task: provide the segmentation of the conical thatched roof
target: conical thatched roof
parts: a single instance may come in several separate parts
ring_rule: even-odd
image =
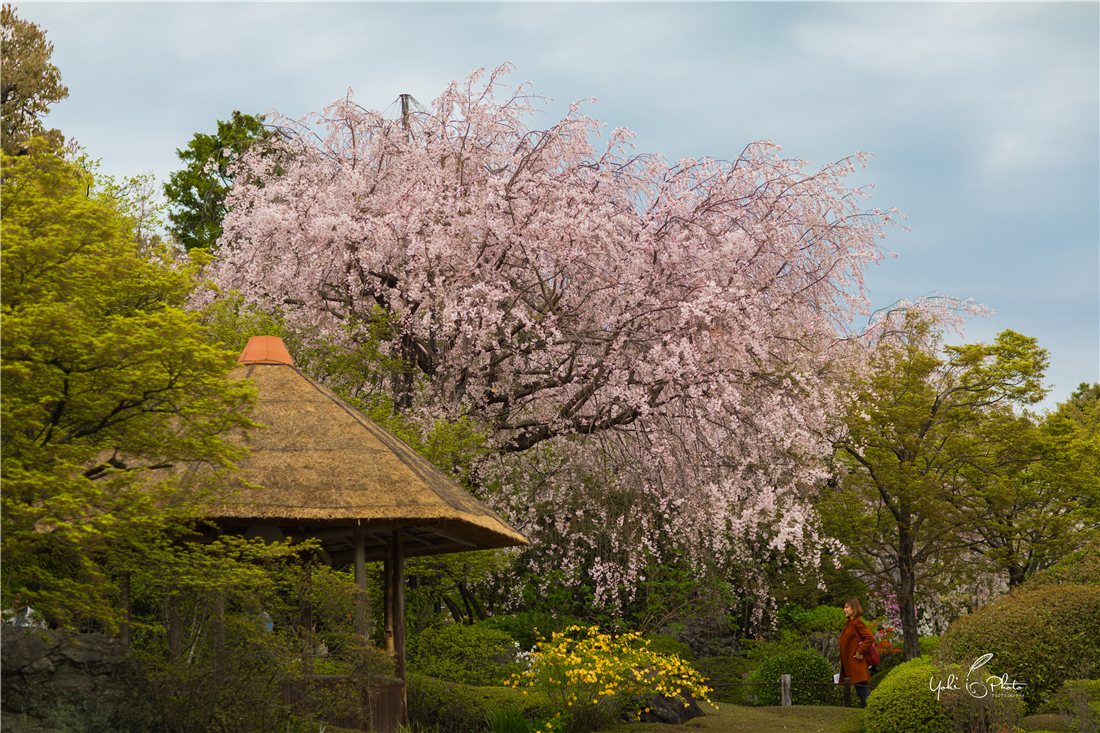
[[[252,419],[266,427],[252,431],[249,442],[251,454],[237,464],[231,498],[210,511],[209,518],[224,527],[250,528],[255,536],[319,537],[334,562],[347,561],[354,525],[367,527],[367,560],[381,559],[392,528],[404,527],[406,555],[412,556],[523,545],[527,540],[453,479],[442,473],[405,443],[369,419],[325,387],[296,370],[280,339],[257,337],[268,341],[250,342],[231,377],[251,379],[259,393]]]

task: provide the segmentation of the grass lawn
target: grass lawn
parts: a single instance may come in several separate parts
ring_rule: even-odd
[[[717,709],[704,703],[699,704],[707,715],[689,721],[683,725],[624,723],[612,729],[612,733],[744,733],[859,733],[862,709],[818,706],[762,707],[748,707],[722,703]]]

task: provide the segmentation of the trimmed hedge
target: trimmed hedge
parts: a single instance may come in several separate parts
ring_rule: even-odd
[[[449,682],[410,672],[407,676],[407,696],[410,727],[442,733],[474,733],[487,729],[490,715],[499,708],[512,707],[520,711],[527,720],[540,721],[549,719],[554,714],[546,696],[534,691],[528,693],[508,687],[478,687]]]
[[[917,658],[896,666],[871,694],[863,718],[863,730],[867,733],[952,733],[953,725],[929,684],[930,677],[936,673],[936,668],[924,658]]]
[[[415,654],[411,656],[409,664],[410,670],[443,680],[470,685],[502,685],[519,667],[514,663],[515,641],[507,633],[484,627],[455,624],[449,626],[429,628],[419,635],[416,641]]]
[[[838,687],[833,684],[833,674],[831,666],[825,658],[816,652],[809,650],[797,650],[766,659],[749,677],[750,682],[779,682],[783,674],[790,674],[792,682],[830,683],[826,685],[801,686],[791,685],[792,705],[825,705],[834,704],[838,698]],[[751,693],[758,696],[761,704],[776,706],[781,704],[781,693],[779,685],[762,685],[750,687]]]
[[[1095,673],[1097,665],[1097,651],[1100,647],[1100,585],[1041,585],[1030,589],[1026,583],[1015,591],[952,624],[941,639],[941,650],[950,660],[972,660],[984,654],[993,653],[992,666],[1016,681],[1027,683],[1023,697],[1030,711],[1034,711],[1067,680],[1088,677]]]

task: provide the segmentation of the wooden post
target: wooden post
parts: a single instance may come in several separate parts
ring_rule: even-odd
[[[785,707],[792,705],[791,696],[791,675],[787,674],[783,674],[781,677],[781,705]]]
[[[358,521],[353,530],[354,578],[357,588],[355,610],[356,608],[356,632],[365,640],[368,634],[368,615],[366,589],[365,560],[365,541],[366,531]]]
[[[393,533],[392,554],[393,576],[392,580],[394,601],[393,608],[394,648],[395,674],[401,681],[400,725],[404,727],[408,724],[407,715],[405,625],[404,566],[403,528],[396,528]]]
[[[850,678],[844,678],[844,708],[851,707],[851,685]]]
[[[168,595],[167,604],[168,626],[168,636],[167,640],[169,655],[172,660],[179,659],[182,655],[183,622],[179,596],[175,593]]]
[[[311,578],[307,578],[305,582],[305,596],[302,600],[302,604],[299,611],[299,627],[301,647],[307,675],[313,675],[315,670],[314,665],[316,650],[316,642],[313,631],[312,598],[312,587]],[[358,625],[358,603],[356,609]],[[357,595],[361,592],[357,590]]]
[[[123,619],[119,629],[120,635],[120,641],[123,647],[129,649],[131,645],[131,573],[127,571],[121,574],[120,581],[120,598],[122,609]]]
[[[387,655],[392,657],[395,653],[394,636],[394,601],[393,564],[392,560],[393,544],[391,541],[391,557],[383,560],[384,608],[384,649]]]
[[[225,594],[220,589],[214,591],[213,606],[213,633],[214,655],[214,681],[220,683],[224,680],[225,664]]]

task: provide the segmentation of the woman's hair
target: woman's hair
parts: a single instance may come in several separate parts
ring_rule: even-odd
[[[862,616],[862,607],[860,601],[853,597],[848,599],[843,604],[851,607],[855,613],[855,618],[858,618]]]

